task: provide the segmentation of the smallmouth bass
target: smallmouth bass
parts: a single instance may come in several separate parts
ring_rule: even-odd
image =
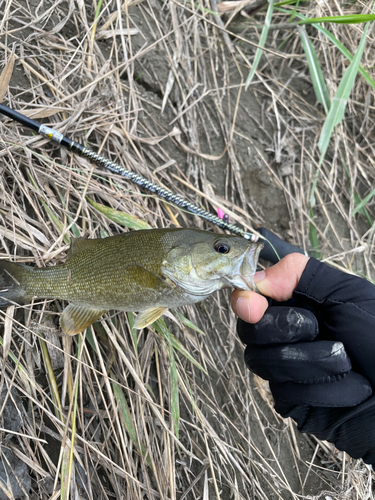
[[[254,289],[254,276],[262,243],[251,243],[239,236],[217,234],[194,229],[153,229],[135,231],[102,239],[88,239],[80,238],[73,241],[64,264],[52,267],[38,268],[0,260],[0,306],[10,302],[27,303],[33,298],[44,299],[62,299],[70,302],[61,315],[59,323],[66,334],[73,335],[82,331],[100,318],[106,311],[114,309],[141,313],[137,316],[135,328],[144,328],[157,319],[168,309],[201,301],[217,290],[228,287],[250,290]]]

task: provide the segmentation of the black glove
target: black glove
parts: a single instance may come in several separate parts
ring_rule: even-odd
[[[367,463],[375,465],[375,286],[368,281],[342,272],[311,258],[290,301],[283,303],[273,301],[261,320],[255,324],[248,324],[239,319],[237,329],[241,339],[246,345],[245,360],[249,369],[270,382],[270,386],[275,402],[275,409],[284,417],[291,417],[297,422],[299,431],[313,434],[317,437],[331,442],[354,458],[362,458]]]

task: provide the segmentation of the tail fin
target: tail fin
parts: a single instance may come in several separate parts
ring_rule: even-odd
[[[0,307],[4,306],[12,302],[23,303],[26,299],[23,287],[24,277],[28,267],[21,264],[17,264],[7,261],[0,260]]]

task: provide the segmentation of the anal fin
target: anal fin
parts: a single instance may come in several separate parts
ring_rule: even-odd
[[[166,307],[157,307],[155,308],[147,309],[147,310],[143,312],[138,315],[134,324],[134,328],[139,329],[145,328],[146,327],[155,321],[160,317],[166,312],[168,308]]]
[[[65,334],[70,335],[74,335],[79,333],[83,331],[100,318],[105,311],[72,304],[69,304],[64,310],[60,318],[60,325]]]

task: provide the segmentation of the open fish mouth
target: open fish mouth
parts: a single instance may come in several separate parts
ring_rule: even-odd
[[[261,242],[261,244],[257,244],[256,250],[248,248],[250,249],[246,253],[243,263],[241,267],[240,273],[243,278],[244,283],[251,289],[253,290],[255,289],[254,278],[258,263],[260,252],[264,246]]]
[[[238,267],[234,270],[232,275],[226,279],[228,285],[242,290],[255,290],[256,288],[254,282],[254,275],[256,271],[260,252],[263,248],[263,244],[259,243],[249,246],[245,253],[243,257],[238,263]]]

